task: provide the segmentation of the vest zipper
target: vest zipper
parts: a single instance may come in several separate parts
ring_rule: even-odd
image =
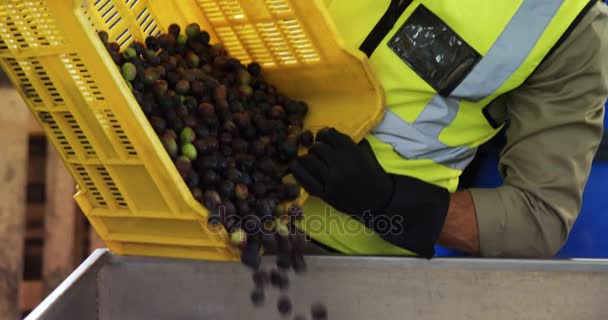
[[[387,10],[363,42],[359,48],[363,52],[369,57],[371,56],[380,43],[386,36],[391,29],[392,29],[399,18],[405,10],[414,0],[392,0]]]

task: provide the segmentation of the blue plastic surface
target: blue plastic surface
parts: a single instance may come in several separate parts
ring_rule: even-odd
[[[608,162],[594,162],[592,168],[591,173],[583,195],[583,204],[579,216],[572,229],[566,244],[557,254],[556,258],[608,258],[608,190]],[[502,185],[502,180],[497,170],[498,160],[498,154],[481,156],[481,167],[474,183],[476,187],[485,188],[492,188]],[[438,246],[436,248],[437,256],[466,256],[463,253]],[[605,128],[608,128],[608,114],[605,116]]]

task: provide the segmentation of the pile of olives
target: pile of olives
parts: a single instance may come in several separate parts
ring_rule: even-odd
[[[276,88],[265,80],[262,66],[255,62],[245,65],[228,54],[222,45],[210,43],[210,35],[193,22],[187,26],[182,34],[180,25],[172,24],[166,33],[147,37],[143,43],[135,41],[122,50],[118,43],[110,42],[107,32],[100,31],[98,35],[123,76],[142,110],[193,196],[210,211],[209,224],[227,229],[232,244],[240,248],[242,263],[252,269],[255,288],[251,294],[252,303],[256,306],[264,305],[265,288],[271,286],[283,291],[289,287],[288,270],[301,273],[307,270],[302,250],[307,239],[293,224],[303,217],[302,209],[294,202],[299,198],[301,188],[288,171],[288,164],[298,156],[298,150],[311,146],[314,139],[313,133],[302,126],[309,109],[305,102],[292,99],[278,92]],[[276,268],[269,271],[260,269],[261,249],[276,253]],[[282,292],[276,306],[281,315],[289,316],[292,311],[292,301]],[[327,309],[321,304],[315,303],[311,308],[311,317],[316,320],[327,319]],[[294,319],[307,319],[301,315],[296,315]]]

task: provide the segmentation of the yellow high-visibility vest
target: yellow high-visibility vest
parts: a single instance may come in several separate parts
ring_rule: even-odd
[[[596,1],[580,0],[392,0],[325,0],[338,31],[348,46],[362,50],[367,54],[373,70],[384,88],[386,103],[386,111],[382,121],[367,137],[378,161],[387,172],[414,177],[445,188],[452,192],[457,188],[459,176],[475,155],[477,147],[492,138],[501,128],[501,124],[494,124],[486,114],[486,108],[495,98],[520,86],[584,14]],[[299,226],[315,240],[344,253],[356,255],[407,255],[412,253],[388,243],[354,219],[333,209],[319,199],[313,197],[304,207],[305,219]]]

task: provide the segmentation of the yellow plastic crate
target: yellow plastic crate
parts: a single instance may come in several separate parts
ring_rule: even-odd
[[[314,130],[330,124],[360,140],[380,119],[383,106],[382,91],[362,53],[345,49],[330,20],[323,0],[70,0],[2,0],[0,4],[0,63],[35,115],[77,182],[78,188],[75,198],[90,222],[111,250],[117,254],[222,260],[235,260],[239,254],[228,247],[225,233],[210,230],[206,224],[207,210],[194,199],[172,163],[97,35],[97,30],[104,30],[124,48],[134,40],[143,41],[146,35],[155,35],[165,31],[172,22],[184,26],[195,21],[211,34],[213,42],[221,42],[231,54],[245,63],[256,60],[264,66],[267,79],[286,95],[307,101],[311,110],[304,125]]]

